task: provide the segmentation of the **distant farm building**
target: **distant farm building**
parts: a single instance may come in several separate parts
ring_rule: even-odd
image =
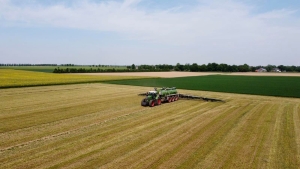
[[[270,71],[275,72],[280,72],[282,71],[278,68],[274,68]]]
[[[257,72],[267,72],[267,70],[263,68],[260,68],[255,71]]]

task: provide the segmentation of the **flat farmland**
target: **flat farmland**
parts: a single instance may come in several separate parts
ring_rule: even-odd
[[[0,89],[0,168],[299,168],[300,164],[300,99],[237,94],[184,90],[178,90],[183,93],[222,99],[225,103],[183,100],[151,108],[140,106],[141,97],[136,94],[153,89],[148,87],[140,87],[106,84],[77,84],[73,85],[49,86],[38,87],[6,89]]]
[[[63,74],[58,74],[39,72],[26,71],[22,70],[4,69],[0,69],[0,89],[3,88],[8,88],[36,86],[58,85],[65,84],[69,84],[90,83],[95,83],[112,80],[133,79],[137,79],[146,78],[146,77],[124,76],[91,76]]]

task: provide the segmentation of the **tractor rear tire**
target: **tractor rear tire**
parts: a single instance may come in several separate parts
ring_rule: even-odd
[[[161,105],[161,99],[158,99],[157,101],[157,105]]]
[[[149,103],[150,108],[151,107],[154,107],[155,105],[155,101],[151,100]]]

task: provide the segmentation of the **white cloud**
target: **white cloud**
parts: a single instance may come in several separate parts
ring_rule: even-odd
[[[81,29],[87,30],[108,31],[117,33],[124,38],[133,40],[148,41],[152,43],[174,45],[189,46],[195,50],[194,56],[198,54],[215,56],[220,55],[226,52],[232,55],[244,54],[246,58],[252,55],[258,55],[263,56],[287,52],[291,47],[294,51],[292,55],[299,55],[300,51],[295,46],[300,43],[300,19],[294,16],[296,11],[286,9],[257,14],[252,13],[253,7],[245,4],[234,1],[199,1],[199,4],[186,10],[181,9],[185,7],[175,7],[171,9],[151,10],[139,5],[142,0],[108,1],[94,2],[86,0],[82,1],[77,1],[69,6],[62,4],[47,6],[35,3],[29,5],[19,6],[12,3],[8,0],[0,0],[0,18],[3,21],[2,26],[6,22],[31,26],[45,26]],[[225,58],[223,62],[227,62]]]
[[[258,15],[258,18],[261,19],[280,19],[289,18],[291,15],[296,13],[297,11],[282,9],[280,10],[275,10],[268,12]]]
[[[106,1],[99,3],[88,1],[77,1],[71,6],[65,6],[61,4],[50,6],[35,5],[20,7],[11,4],[6,0],[2,0],[1,14],[5,20],[20,22],[32,25],[43,25],[59,27],[75,28],[91,30],[108,31],[113,31],[125,34],[136,38],[157,40],[159,41],[164,40],[167,42],[178,42],[185,39],[185,42],[202,37],[215,34],[227,34],[240,35],[239,32],[250,32],[259,28],[267,28],[264,24],[264,20],[270,18],[285,18],[292,14],[292,11],[274,11],[256,16],[251,16],[251,8],[239,3],[235,3],[231,1],[227,1],[227,3],[220,3],[220,1],[212,3],[208,3],[204,6],[197,6],[189,11],[181,12],[166,9],[166,10],[155,11],[150,13],[136,6],[141,0],[127,0],[123,2]]]

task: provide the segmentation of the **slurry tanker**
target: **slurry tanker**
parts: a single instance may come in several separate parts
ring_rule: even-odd
[[[156,88],[155,87],[153,91],[150,91],[146,93],[138,94],[142,96],[147,96],[141,101],[141,105],[144,106],[148,106],[153,107],[157,105],[161,105],[162,103],[169,102],[167,103],[173,102],[179,100],[179,98],[192,99],[200,99],[200,100],[216,102],[217,101],[224,102],[224,101],[217,99],[202,97],[198,96],[194,96],[185,94],[180,94],[178,93],[176,88],[174,87],[164,87],[158,89]]]

